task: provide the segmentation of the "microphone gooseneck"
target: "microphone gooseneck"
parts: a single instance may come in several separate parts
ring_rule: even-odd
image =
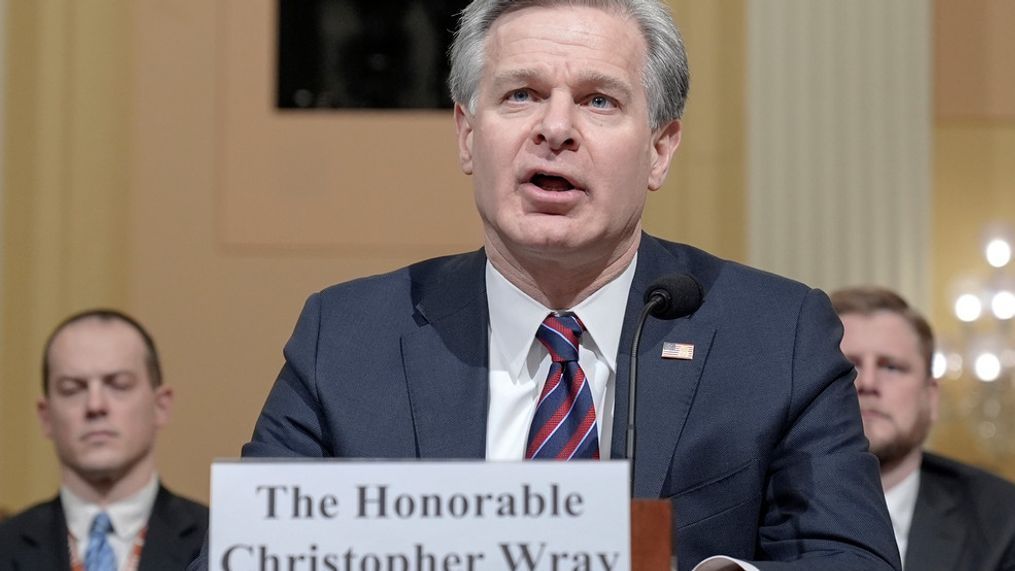
[[[625,457],[630,461],[631,476],[630,481],[632,498],[634,494],[635,422],[637,387],[637,360],[641,336],[647,317],[651,315],[662,320],[671,320],[690,315],[700,307],[704,298],[703,290],[698,282],[688,274],[674,274],[661,277],[652,282],[646,290],[644,298],[645,303],[635,330],[630,356],[628,408]]]

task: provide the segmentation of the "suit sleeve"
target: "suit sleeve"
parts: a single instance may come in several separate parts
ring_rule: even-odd
[[[792,367],[792,391],[782,439],[777,446],[766,477],[765,501],[758,541],[758,550],[765,558],[786,563],[756,562],[760,569],[902,569],[882,491],[877,460],[868,450],[853,382],[855,371],[838,349],[843,329],[826,296],[818,290],[812,290],[805,298],[798,317]]]
[[[267,398],[266,402],[256,423],[251,441],[243,446],[242,457],[323,457],[332,455],[327,444],[326,426],[319,398],[316,374],[319,339],[321,304],[319,294],[314,294],[307,301],[299,318],[293,334],[284,349],[285,362]]]

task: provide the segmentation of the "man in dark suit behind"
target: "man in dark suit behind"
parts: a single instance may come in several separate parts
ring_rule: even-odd
[[[841,329],[825,295],[802,285],[642,234],[641,221],[647,193],[661,188],[681,136],[680,118],[688,88],[687,61],[679,35],[664,4],[655,0],[597,2],[476,0],[464,11],[452,51],[451,83],[461,169],[474,180],[474,197],[484,228],[484,250],[427,261],[387,274],[335,286],[310,297],[285,351],[286,362],[265,404],[244,456],[483,458],[490,459],[623,457],[629,349],[646,286],[661,274],[693,274],[704,291],[704,302],[690,318],[650,321],[641,340],[635,494],[672,500],[680,569],[896,569],[899,565],[873,457],[866,451],[849,364],[837,349]]]
[[[53,440],[60,463],[61,487],[59,495],[0,523],[0,570],[76,570],[93,571],[138,570],[182,570],[197,555],[207,528],[208,508],[173,494],[160,484],[155,468],[155,441],[157,432],[169,422],[173,391],[162,383],[161,369],[153,340],[140,324],[118,310],[92,310],[73,315],[58,326],[47,342],[43,358],[43,395],[36,406],[44,434]]]
[[[905,568],[914,571],[988,571],[1015,570],[1015,485],[986,472],[924,451],[922,447],[938,414],[939,386],[931,371],[934,337],[928,322],[896,293],[879,287],[856,287],[833,292],[831,299],[844,324],[843,353],[855,364],[858,374],[855,385],[859,396],[865,432],[881,466],[881,478]]]

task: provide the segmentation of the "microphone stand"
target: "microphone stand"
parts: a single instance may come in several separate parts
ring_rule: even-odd
[[[628,395],[628,408],[625,458],[630,461],[630,496],[634,498],[634,469],[635,447],[635,421],[637,386],[637,366],[641,335],[647,318],[659,304],[666,303],[666,299],[661,295],[653,295],[650,301],[644,305],[633,338],[630,359]]]

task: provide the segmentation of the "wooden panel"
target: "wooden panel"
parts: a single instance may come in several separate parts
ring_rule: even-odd
[[[273,0],[171,0],[93,3],[10,2],[8,55],[15,53],[6,82],[6,133],[5,166],[3,341],[0,351],[0,503],[15,510],[56,490],[56,464],[50,443],[40,436],[33,410],[41,340],[57,319],[80,303],[111,303],[136,315],[152,330],[162,355],[167,383],[177,390],[174,417],[158,443],[160,474],[175,491],[207,500],[210,460],[238,455],[282,362],[281,350],[306,296],[333,283],[389,270],[424,257],[478,247],[480,240],[469,179],[457,170],[451,113],[317,114],[281,116],[271,109],[270,74]],[[742,0],[711,3],[673,1],[688,38],[697,86],[689,109],[687,139],[664,202],[653,209],[649,227],[736,257],[743,250],[742,201]],[[416,201],[407,227],[401,223],[409,208],[393,213],[385,202],[439,189],[439,202]],[[60,194],[83,173],[93,197]],[[355,235],[365,227],[395,229],[391,236]],[[304,136],[313,140],[302,155],[284,145],[300,145]],[[382,178],[390,185],[383,195],[375,191]],[[73,220],[73,231],[60,231],[66,220]],[[251,182],[251,194],[235,183]],[[251,116],[251,128],[236,123]],[[93,47],[71,46],[74,38]]]
[[[471,199],[471,182],[458,168],[452,117],[450,111],[279,111],[274,109],[276,17],[274,0],[232,0],[221,3],[219,14],[221,41],[218,94],[221,113],[219,138],[222,239],[229,245],[326,248],[361,254],[432,251],[436,246],[456,251],[473,247],[478,241],[480,224]]]
[[[940,118],[982,118],[1015,119],[1015,35],[1011,32],[1015,24],[1015,3],[1010,0],[936,0],[934,22],[935,38],[935,77],[934,81],[935,113]]]
[[[683,122],[683,137],[665,183],[659,191],[650,193],[644,216],[645,229],[658,236],[692,244],[724,257],[746,262],[746,155],[745,34],[745,8],[743,0],[724,0],[720,2],[702,2],[698,0],[671,0],[669,4],[686,43],[691,73],[691,89]]]
[[[8,59],[4,134],[4,188],[2,272],[3,278],[0,318],[0,440],[0,503],[15,508],[55,493],[58,472],[51,444],[42,437],[35,413],[35,401],[41,393],[39,367],[43,342],[56,323],[71,312],[100,305],[122,307],[125,297],[127,234],[128,115],[124,112],[129,65],[128,0],[113,0],[90,4],[71,2],[16,2],[8,4],[6,28],[0,35],[7,44]]]

